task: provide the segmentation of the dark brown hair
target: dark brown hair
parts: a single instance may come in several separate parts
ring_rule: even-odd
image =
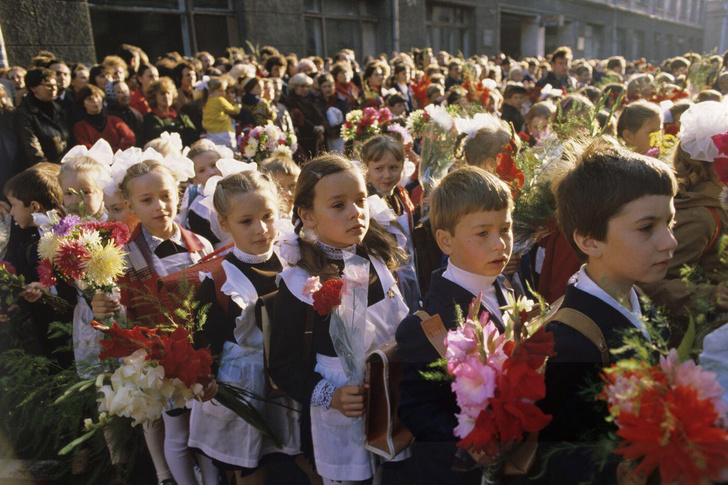
[[[356,166],[349,160],[339,154],[324,154],[313,159],[304,166],[297,182],[294,196],[293,217],[296,233],[300,235],[302,228],[299,209],[313,209],[316,186],[321,178],[341,172],[348,171],[361,176]],[[387,233],[381,225],[374,220],[370,219],[369,228],[360,246],[367,254],[381,258],[390,270],[396,270],[401,264],[407,260],[407,256],[398,246],[393,236]],[[297,264],[311,275],[318,276],[331,277],[338,273],[336,269],[331,267],[324,252],[315,244],[299,236],[301,258]]]
[[[555,191],[557,216],[560,228],[581,261],[586,262],[589,258],[579,249],[574,240],[575,233],[602,241],[606,240],[609,221],[620,213],[625,206],[631,202],[648,195],[662,195],[674,197],[677,191],[677,183],[672,171],[664,162],[632,152],[622,147],[612,137],[602,137],[591,142],[578,157],[575,164],[556,184]]]
[[[404,164],[405,157],[404,154],[404,149],[401,143],[392,137],[384,135],[378,135],[368,139],[361,149],[361,160],[364,165],[381,160],[385,153],[391,153],[399,163]]]
[[[62,191],[58,179],[58,173],[60,169],[60,165],[43,163],[31,167],[16,175],[6,182],[4,189],[4,194],[20,200],[26,208],[34,201],[38,203],[45,212],[54,209],[61,209],[62,205]],[[48,165],[54,165],[50,168]]]

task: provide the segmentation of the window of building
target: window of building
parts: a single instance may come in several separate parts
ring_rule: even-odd
[[[474,10],[470,8],[435,2],[427,2],[426,11],[427,44],[436,52],[443,50],[454,54],[460,51],[466,57],[470,56],[473,48],[472,44],[474,36],[473,29]]]
[[[377,42],[376,29],[378,21],[376,15],[376,2],[368,2],[364,0],[304,0],[304,26],[306,38],[306,55],[332,56],[344,48],[353,49],[360,56],[375,55],[377,51]]]
[[[236,43],[236,26],[231,0],[89,0],[91,22],[97,54],[100,59],[114,52],[120,44],[127,43],[139,46],[153,59],[169,51],[177,51],[187,56],[205,50],[216,56],[226,55],[226,47]]]

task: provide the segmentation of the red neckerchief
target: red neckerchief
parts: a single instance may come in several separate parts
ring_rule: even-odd
[[[359,94],[359,90],[354,84],[350,82],[346,84],[337,83],[335,83],[336,93],[340,95],[349,102],[349,104],[353,106],[357,103],[357,99]]]
[[[122,304],[126,307],[131,320],[134,321],[145,316],[149,323],[164,323],[164,317],[154,304],[138,299],[144,295],[154,298],[159,298],[160,280],[164,278],[155,273],[151,251],[142,232],[142,225],[138,223],[131,236],[128,245],[136,245],[147,264],[143,271],[137,271],[131,266],[122,278],[119,286],[128,290],[122,292]],[[189,253],[200,252],[203,247],[198,237],[192,232],[180,227],[181,236]]]

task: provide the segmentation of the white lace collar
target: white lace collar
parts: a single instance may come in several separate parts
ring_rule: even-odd
[[[266,253],[258,255],[253,255],[240,250],[237,246],[233,246],[232,252],[235,257],[242,262],[250,264],[258,264],[263,263],[267,261],[271,258],[273,253],[273,249],[272,249]]]
[[[319,248],[323,251],[329,259],[335,260],[339,260],[343,261],[344,257],[344,251],[349,252],[355,252],[356,248],[356,245],[353,245],[346,248],[338,248],[328,245],[318,240],[317,239],[316,243]]]

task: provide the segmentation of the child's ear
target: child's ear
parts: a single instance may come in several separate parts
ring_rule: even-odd
[[[314,229],[316,228],[316,223],[315,218],[311,209],[309,209],[298,207],[298,214],[305,228]]]
[[[226,218],[223,218],[218,212],[217,216],[218,222],[220,227],[226,232],[230,233],[230,230],[227,223]]]
[[[623,130],[621,135],[624,141],[627,146],[632,146],[632,143],[634,139],[634,135],[630,130],[624,129],[626,130]]]
[[[435,234],[435,238],[438,245],[442,252],[447,255],[451,254],[452,239],[452,235],[448,231],[441,229],[437,229]]]
[[[35,201],[31,201],[30,205],[29,206],[31,209],[32,213],[38,213],[43,212],[43,208],[39,202]]]
[[[585,254],[589,257],[598,258],[602,256],[602,252],[603,242],[597,240],[590,236],[586,236],[582,235],[575,231],[574,234],[574,240],[578,248]]]

